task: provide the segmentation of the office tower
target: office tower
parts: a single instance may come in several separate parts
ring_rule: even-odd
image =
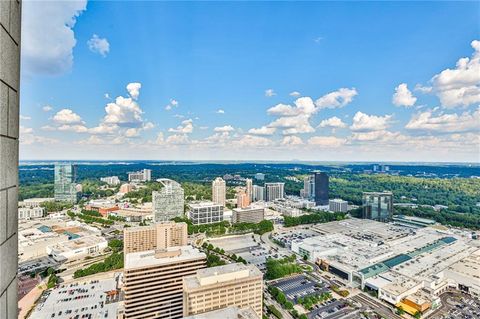
[[[1,54],[0,65],[0,204],[0,315],[1,319],[17,319],[17,284],[18,236],[17,232],[18,218],[18,149],[19,145],[18,138],[19,131],[20,47],[21,1],[1,1],[0,16],[0,50]]]
[[[251,307],[258,316],[262,317],[263,281],[263,273],[254,265],[245,265],[241,263],[235,263],[198,270],[194,276],[183,277],[183,315],[187,316],[204,313],[208,311],[234,306],[241,308]]]
[[[155,222],[159,222],[168,221],[176,217],[180,217],[184,215],[184,191],[180,184],[172,180],[168,179],[158,179],[157,182],[161,183],[163,187],[161,190],[152,192],[152,199],[154,218]]]
[[[233,211],[232,218],[232,223],[258,223],[265,219],[264,218],[265,209],[262,207],[250,207],[252,206],[245,208],[235,208],[231,211]]]
[[[73,203],[76,203],[78,199],[78,195],[76,187],[76,165],[68,163],[56,163],[54,170],[54,195],[55,201],[61,201]]]
[[[237,198],[237,208],[245,208],[249,206],[250,205],[250,201],[248,196],[246,192],[242,190],[240,191],[238,191],[236,196]]]
[[[183,246],[187,245],[188,234],[187,231],[187,224],[182,222],[178,223],[172,222],[164,222],[146,226],[130,227],[124,228],[124,254],[135,252],[138,252],[151,250],[164,249],[176,246]]]
[[[252,179],[247,178],[246,181],[246,194],[250,203],[253,199],[253,183]]]
[[[224,221],[224,206],[220,204],[212,202],[206,201],[208,202],[204,202],[190,203],[189,206],[188,217],[194,225],[208,224],[220,222]]]
[[[265,188],[257,185],[253,185],[253,201],[264,201],[265,193]]]
[[[212,201],[217,204],[219,204],[223,206],[225,206],[226,196],[226,183],[221,177],[217,177],[213,182],[212,180]]]
[[[104,177],[100,178],[100,181],[104,182],[112,186],[116,186],[120,184],[120,180],[119,180],[118,176],[110,176],[108,177]]]
[[[317,206],[321,206],[328,205],[329,195],[328,197],[329,189],[329,178],[327,174],[323,172],[318,172],[314,173],[314,180],[315,188],[314,192],[315,196],[315,202]]]
[[[131,182],[144,182],[151,181],[151,170],[149,169],[143,169],[143,170],[135,172],[129,172],[128,175],[128,181]]]
[[[301,192],[301,197],[311,200],[314,200],[315,196],[315,176],[313,175],[308,175],[304,180],[304,186],[302,191]]]
[[[125,194],[132,191],[133,189],[133,185],[131,184],[125,183],[120,186],[119,192],[123,194]]]
[[[256,173],[255,175],[255,179],[258,180],[264,180],[265,178],[265,174],[261,173]]]
[[[179,247],[172,247],[162,250],[152,250],[141,252],[129,253],[125,255],[124,276],[124,293],[125,319],[153,318],[158,319],[166,318],[170,319],[183,318],[183,277],[194,275],[198,269],[206,268],[206,255],[191,246],[181,246]]]
[[[390,192],[363,192],[363,219],[370,219],[378,221],[388,221],[392,219],[393,213],[393,194]]]
[[[283,199],[284,197],[284,183],[265,183],[265,199],[268,203],[277,199]]]
[[[348,202],[344,200],[340,199],[332,199],[334,200],[329,200],[329,210],[333,212],[347,212],[348,208]]]

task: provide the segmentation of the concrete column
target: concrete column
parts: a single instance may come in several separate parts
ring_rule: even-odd
[[[19,99],[20,59],[21,2],[17,0],[0,0],[0,318],[11,319],[17,318],[17,282],[16,278],[18,263],[18,175]]]

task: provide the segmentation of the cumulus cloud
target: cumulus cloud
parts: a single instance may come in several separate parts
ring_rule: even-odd
[[[33,133],[33,129],[31,128],[25,127],[20,125],[20,135],[26,134],[30,134]]]
[[[78,133],[85,133],[89,131],[88,128],[81,124],[70,125],[68,124],[64,124],[58,127],[57,128],[58,131],[68,131]]]
[[[352,134],[351,139],[352,141],[363,142],[374,142],[372,141],[380,142],[378,141],[387,142],[391,142],[397,140],[397,141],[404,140],[407,138],[398,132],[392,132],[385,130],[377,130],[379,131],[361,132],[356,132]]]
[[[269,124],[269,127],[274,128],[283,128],[283,134],[287,135],[303,133],[310,133],[316,130],[309,124],[310,115],[300,114],[301,115],[293,116],[281,117]]]
[[[406,124],[405,128],[409,130],[413,130],[431,132],[447,133],[472,132],[480,132],[480,107],[473,111],[466,111],[460,114],[452,113],[454,114],[446,114],[442,113],[435,115],[435,110],[429,110],[422,112],[413,115],[409,122]]]
[[[215,112],[218,114],[223,114],[226,112],[222,109],[219,109]]]
[[[174,133],[189,134],[193,132],[193,121],[192,119],[188,119],[181,122],[181,125],[180,125],[175,128],[169,128],[168,131]]]
[[[107,53],[109,53],[110,48],[110,44],[106,38],[100,38],[97,34],[93,34],[92,38],[87,41],[87,44],[91,52],[97,53],[103,56],[104,57],[106,57]]]
[[[141,85],[141,83],[135,82],[127,84],[126,88],[128,92],[132,99],[137,100],[140,93]]]
[[[82,120],[80,116],[70,109],[63,109],[59,111],[53,116],[53,121],[58,124],[75,124],[82,123]]]
[[[190,142],[187,135],[183,134],[176,134],[168,136],[165,142],[169,144],[176,144],[178,145],[187,144]]]
[[[216,127],[214,128],[214,132],[230,132],[234,131],[234,128],[230,125],[226,125],[221,127]]]
[[[390,124],[392,119],[392,115],[379,116],[373,115],[368,115],[359,111],[355,114],[353,118],[353,122],[350,128],[353,131],[361,132],[374,131],[385,130]]]
[[[339,118],[335,116],[321,121],[319,125],[319,127],[323,128],[327,127],[334,128],[345,128],[347,125]]]
[[[294,91],[288,94],[293,97],[297,97],[301,95],[300,92],[296,91]]]
[[[73,64],[73,49],[76,44],[75,35],[73,29],[75,25],[77,17],[86,10],[87,0],[80,0],[78,1],[60,1],[56,2],[42,1],[26,1],[22,3],[22,71],[31,74],[59,75],[69,71]]]
[[[263,127],[257,128],[252,128],[248,130],[249,135],[250,134],[257,135],[271,135],[275,133],[276,129],[275,127],[261,126]]]
[[[355,88],[340,88],[339,90],[331,92],[321,97],[315,101],[315,105],[319,108],[323,109],[324,108],[339,108],[343,107],[352,102],[354,97],[359,94]]]
[[[446,108],[465,107],[480,102],[480,41],[476,40],[470,42],[474,52],[471,58],[465,57],[458,60],[454,69],[447,69],[434,76],[431,80],[433,91],[439,98],[442,106]]]
[[[265,90],[265,96],[267,97],[271,97],[276,95],[276,94],[273,89],[269,89]]]
[[[339,147],[345,144],[347,140],[343,138],[339,138],[334,136],[315,136],[308,139],[308,144],[311,145],[319,146],[324,147]]]
[[[302,145],[304,144],[301,138],[294,135],[290,135],[288,136],[284,136],[281,142],[282,145],[289,146],[293,146]]]
[[[396,87],[392,99],[392,103],[397,106],[401,106],[410,107],[414,105],[416,103],[417,99],[408,88],[406,83],[402,83]]]
[[[170,99],[169,104],[168,103],[165,107],[165,110],[170,110],[175,107],[178,107],[179,104],[177,100],[173,99]]]
[[[54,109],[50,106],[48,105],[44,106],[43,105],[42,109],[44,112],[48,112]]]

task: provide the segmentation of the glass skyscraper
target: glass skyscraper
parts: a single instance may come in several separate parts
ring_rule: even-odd
[[[318,172],[314,173],[314,187],[315,199],[315,203],[317,206],[321,206],[328,205],[329,203],[329,177],[326,173],[322,172]]]
[[[391,220],[393,215],[393,194],[390,192],[363,192],[363,219],[370,219],[383,222]]]
[[[162,183],[163,187],[160,191],[152,191],[152,197],[154,218],[155,222],[161,222],[168,221],[176,217],[180,217],[184,215],[184,191],[180,184],[175,181],[168,179],[159,179],[156,181]]]
[[[78,197],[76,187],[76,165],[68,163],[56,163],[54,171],[54,193],[55,201],[61,201],[73,203],[77,203]]]

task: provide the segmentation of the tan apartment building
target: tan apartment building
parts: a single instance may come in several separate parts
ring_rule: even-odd
[[[124,229],[124,254],[135,252],[163,249],[170,247],[187,245],[188,236],[186,223],[165,222],[163,223],[158,223],[147,226],[129,227]]]
[[[195,275],[183,278],[183,314],[185,317],[208,312],[232,306],[243,308],[251,307],[260,318],[262,314],[263,284],[263,275],[259,269],[254,265],[245,265],[240,263],[226,265],[198,270]]]
[[[124,275],[124,288],[125,296],[124,301],[125,315],[125,319],[164,319],[162,318],[174,319],[183,317],[183,296],[182,291],[183,281],[183,277],[193,275],[199,270],[206,267],[206,255],[191,246],[182,246],[180,247],[172,247],[161,250],[154,250],[130,253],[125,255]]]
[[[232,219],[232,223],[241,223],[245,222],[250,223],[258,223],[264,220],[265,210],[263,207],[258,207],[251,205],[251,206],[244,208],[234,208],[233,211]]]

